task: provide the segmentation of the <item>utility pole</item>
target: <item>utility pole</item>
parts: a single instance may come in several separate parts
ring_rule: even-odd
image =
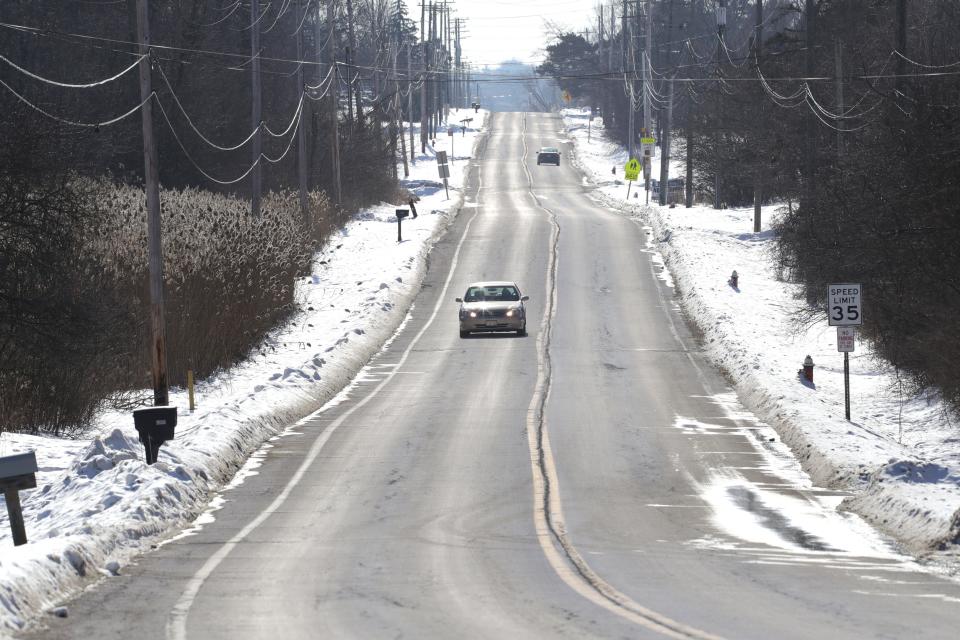
[[[897,12],[897,50],[901,55],[897,57],[896,72],[897,76],[895,84],[897,94],[902,93],[904,78],[906,72],[905,61],[903,56],[907,56],[907,0],[897,0],[896,10]]]
[[[634,76],[636,71],[635,65],[634,40],[634,30],[633,21],[627,13],[627,0],[623,0],[622,10],[623,28],[624,37],[629,39],[629,43],[627,47],[626,53],[628,65],[630,75],[629,80],[629,90],[628,129],[628,159],[636,158],[635,145],[636,134],[635,127],[635,115],[636,109]]]
[[[308,229],[310,225],[310,219],[308,193],[308,180],[307,157],[304,112],[306,108],[305,86],[302,62],[297,66],[297,82],[300,93],[300,119],[297,129],[297,161],[300,205],[304,228]],[[302,61],[303,48],[302,30],[298,29],[296,38],[296,53],[298,61]],[[303,0],[298,0],[295,17],[301,15]]]
[[[806,117],[806,131],[804,148],[805,164],[804,188],[805,198],[807,208],[805,212],[808,217],[811,215],[815,196],[815,145],[816,123],[812,112],[809,108]],[[813,77],[815,70],[815,64],[813,51],[815,34],[815,0],[806,0],[805,13],[806,53],[806,77]]]
[[[756,154],[757,165],[755,169],[754,182],[754,214],[753,229],[754,233],[759,233],[761,229],[761,210],[762,204],[764,172],[763,159]],[[761,68],[763,37],[763,0],[756,0],[754,45],[755,63],[758,73]],[[765,126],[764,109],[765,100],[761,100],[759,106],[761,127]]]
[[[422,0],[421,5],[421,37],[422,65],[423,69],[421,77],[420,102],[420,114],[421,126],[420,130],[421,148],[421,153],[426,153],[426,144],[428,137],[428,128],[426,104],[427,102],[427,89],[429,69],[428,46],[426,32],[425,18],[426,2]]]
[[[410,162],[415,164],[415,145],[413,129],[413,97],[412,92],[413,88],[412,55],[412,42],[406,45],[407,61],[407,117],[409,129],[409,140]]]
[[[251,175],[252,182],[251,205],[251,214],[254,219],[260,218],[262,185],[262,166],[261,162],[262,146],[262,102],[260,52],[260,20],[259,0],[251,0],[251,13],[250,17],[251,29],[251,54],[252,98],[251,125],[255,130],[252,147],[252,155],[253,169]]]
[[[402,111],[400,107],[400,86],[397,65],[402,40],[401,7],[401,0],[397,0],[395,19],[395,37],[392,49],[392,65],[394,85],[394,96],[392,102],[392,120],[397,128],[394,140],[399,136],[401,147],[401,154],[404,170],[404,177],[408,178],[410,174],[406,153],[405,140],[403,126]],[[397,144],[394,141],[394,149]]]
[[[671,133],[672,122],[674,91],[674,79],[671,77],[668,84],[668,100],[666,118],[663,129],[663,138],[661,144],[661,165],[660,178],[659,201],[660,205],[664,205],[669,204],[668,192],[669,178],[669,166],[671,158],[671,154],[672,132]]]
[[[330,96],[331,134],[331,152],[332,174],[335,204],[342,203],[339,145],[339,77],[336,59],[336,0],[328,0],[327,11],[328,38],[327,45],[328,62],[331,73]]]
[[[688,82],[686,88],[687,92],[686,109],[686,146],[685,150],[686,156],[685,179],[685,208],[692,208],[693,204],[693,161],[694,139],[693,128],[694,130],[692,90]],[[691,1],[689,8],[689,17],[688,24],[692,25],[694,23],[695,11],[694,5]]]
[[[148,255],[151,299],[150,314],[152,341],[152,378],[155,406],[165,406],[169,404],[166,355],[164,290],[163,285],[163,264],[161,234],[161,208],[159,188],[159,160],[154,138],[152,108],[152,94],[149,20],[147,0],[137,0],[136,6],[137,18],[137,35],[141,55],[146,56],[139,63],[140,96],[143,103],[141,108],[145,185],[147,214]]]
[[[835,64],[836,86],[835,88],[838,114],[844,114],[844,109],[843,71],[842,60],[842,41],[838,38],[835,42]],[[836,142],[838,159],[843,153],[843,147],[841,126],[837,126],[837,138]]]
[[[612,80],[612,73],[614,69],[613,62],[613,40],[616,30],[616,18],[615,5],[611,3],[609,12],[610,16],[610,31],[608,51],[608,74],[610,74]],[[613,115],[613,102],[611,98],[608,102],[610,106],[610,118],[609,122],[605,113],[604,115],[604,124],[611,127]]]
[[[430,9],[430,29],[431,51],[431,64],[433,71],[431,78],[430,92],[430,115],[429,119],[430,129],[430,137],[435,140],[437,125],[436,117],[438,109],[439,77],[440,66],[439,63],[439,43],[437,17],[439,5],[431,2]]]
[[[719,131],[719,121],[723,118],[722,107],[722,74],[721,55],[724,44],[724,35],[726,24],[726,0],[720,0],[717,9],[717,21],[718,37],[716,58],[717,64],[717,113],[718,119],[716,125],[714,158],[715,156],[715,196],[714,209],[721,209],[721,165],[722,161],[720,152],[721,138]]]
[[[652,16],[653,8],[652,1],[648,0],[646,15],[645,44],[645,50],[642,68],[643,80],[643,136],[651,137],[652,125],[650,97],[652,78],[651,58],[652,46]],[[650,184],[652,169],[652,159],[644,159],[644,175],[647,205],[649,202]],[[637,7],[639,13],[639,3]]]
[[[354,25],[352,0],[347,0],[348,30],[348,43],[346,59],[347,79],[347,90],[348,122],[351,135],[355,125],[354,121],[353,100],[354,91],[353,82],[357,74],[354,70],[355,41],[354,34]]]
[[[674,73],[669,81],[668,88],[669,92],[665,126],[661,126],[661,148],[662,152],[660,178],[660,204],[665,205],[669,203],[669,190],[672,135],[673,101],[674,97]],[[669,7],[667,29],[665,64],[665,69],[670,69],[672,65],[672,38],[674,1],[670,0]]]

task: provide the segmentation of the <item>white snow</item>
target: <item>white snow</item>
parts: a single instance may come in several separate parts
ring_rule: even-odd
[[[147,467],[130,413],[106,413],[98,418],[90,440],[66,440],[0,433],[0,456],[34,450],[38,458],[37,490],[20,492],[29,544],[13,547],[5,505],[0,509],[0,631],[21,629],[42,611],[57,615],[61,601],[101,575],[117,575],[133,557],[194,522],[202,512],[207,520],[220,505],[215,496],[227,483],[255,474],[264,450],[281,429],[319,409],[341,391],[404,322],[423,275],[426,255],[463,202],[462,191],[470,156],[489,114],[481,109],[463,136],[458,128],[454,145],[457,156],[450,152],[451,137],[442,134],[416,161],[404,185],[418,196],[418,217],[403,220],[403,242],[398,244],[395,205],[382,204],[361,212],[314,257],[313,273],[299,281],[297,294],[303,311],[286,326],[272,333],[265,346],[241,365],[196,385],[197,409],[190,414],[185,389],[171,389],[170,404],[180,407],[175,439],[162,446],[157,464]],[[447,150],[450,158],[449,200],[438,176],[436,150]],[[463,114],[453,111],[450,122],[459,122]]]
[[[775,429],[816,485],[851,492],[838,508],[856,513],[919,555],[956,541],[960,533],[960,426],[956,417],[934,393],[914,398],[902,394],[896,373],[859,339],[850,358],[851,422],[844,418],[843,355],[837,352],[835,328],[827,326],[826,313],[810,326],[797,322],[803,303],[798,297],[799,287],[779,279],[769,250],[775,237],[771,225],[783,207],[763,207],[761,232],[753,233],[753,208],[716,210],[708,206],[644,206],[643,183],[635,183],[629,201],[622,173],[627,151],[605,137],[601,118],[594,119],[587,142],[588,112],[570,108],[562,113],[568,135],[574,140],[576,160],[607,204],[630,216],[638,216],[649,228],[649,246],[666,267],[661,277],[676,289],[683,311],[702,332],[704,349],[712,362],[730,376],[742,404]],[[814,385],[801,382],[798,373],[806,354],[815,360]],[[671,177],[683,177],[684,165],[675,157],[671,165]],[[734,269],[739,273],[739,286],[735,289],[727,282]],[[653,179],[659,179],[659,154],[652,164]],[[869,295],[869,281],[865,281],[863,295]]]

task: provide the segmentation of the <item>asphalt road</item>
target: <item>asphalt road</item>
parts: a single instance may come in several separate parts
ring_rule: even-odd
[[[555,114],[496,114],[474,162],[463,210],[431,255],[431,266],[408,323],[341,401],[272,442],[256,474],[223,494],[226,503],[198,533],[172,541],[68,604],[71,614],[28,636],[39,638],[295,639],[332,638],[954,638],[960,625],[960,585],[921,570],[855,518],[835,511],[840,496],[812,488],[770,429],[739,408],[725,380],[705,362],[678,310],[641,224],[598,203],[569,161],[571,150]],[[472,280],[514,279],[528,296],[528,336],[494,335],[458,338],[455,299]],[[535,149],[547,145],[562,146],[563,166],[536,166]]]

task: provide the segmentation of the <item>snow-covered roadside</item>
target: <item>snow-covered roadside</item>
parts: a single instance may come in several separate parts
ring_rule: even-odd
[[[100,576],[116,574],[132,558],[190,523],[259,446],[283,428],[318,409],[346,385],[403,323],[424,274],[427,253],[459,210],[470,156],[480,137],[489,113],[480,110],[463,136],[458,127],[452,155],[448,135],[437,136],[436,147],[419,156],[404,184],[421,199],[416,204],[418,217],[403,220],[403,242],[398,244],[395,205],[383,204],[361,212],[315,256],[312,274],[297,284],[303,311],[287,326],[272,333],[265,348],[241,365],[197,385],[198,408],[190,414],[185,389],[171,389],[170,404],[180,407],[175,440],[164,444],[156,465],[146,466],[130,413],[108,413],[99,418],[91,440],[70,441],[0,433],[0,456],[35,449],[40,469],[37,489],[21,493],[29,544],[13,548],[5,506],[0,506],[0,629],[16,630]],[[450,196],[447,200],[434,156],[438,149],[450,155]],[[465,112],[453,112],[449,121],[458,123]]]
[[[802,329],[793,321],[800,304],[796,297],[798,287],[779,280],[769,250],[775,234],[770,227],[779,207],[764,207],[762,231],[753,234],[753,208],[716,211],[709,206],[645,207],[643,185],[639,183],[639,197],[626,200],[626,184],[622,181],[626,150],[604,136],[602,121],[595,119],[587,142],[588,113],[573,109],[562,112],[567,133],[574,143],[577,162],[609,204],[649,225],[651,250],[658,252],[675,284],[682,308],[703,334],[703,348],[712,362],[728,373],[744,405],[776,429],[817,485],[850,491],[841,506],[861,516],[920,555],[947,546],[960,540],[960,421],[935,397],[901,397],[896,373],[875,357],[869,345],[859,341],[851,358],[851,423],[844,418],[843,357],[837,350],[835,330],[824,319]],[[803,384],[797,374],[806,355],[811,355],[816,365],[813,385]],[[670,163],[673,178],[684,175],[682,162]],[[733,270],[739,273],[739,286],[734,288],[727,282]],[[659,178],[659,156],[653,164],[653,178]],[[864,282],[865,295],[869,295],[869,282]]]

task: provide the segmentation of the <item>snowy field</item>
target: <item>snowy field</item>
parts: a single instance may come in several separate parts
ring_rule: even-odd
[[[640,197],[626,199],[627,185],[622,180],[627,154],[621,146],[605,138],[601,119],[592,121],[588,143],[589,112],[571,109],[563,111],[565,127],[576,148],[576,160],[608,204],[641,220],[649,229],[649,247],[668,269],[664,277],[675,287],[684,313],[699,327],[707,356],[730,377],[741,402],[780,434],[816,485],[850,492],[839,508],[856,513],[902,543],[911,553],[924,554],[946,547],[960,537],[960,422],[937,397],[905,397],[895,372],[858,339],[850,358],[851,422],[844,415],[843,355],[837,351],[836,329],[827,325],[826,314],[811,326],[798,326],[803,303],[796,298],[800,288],[779,280],[769,251],[775,235],[771,228],[780,207],[763,207],[761,232],[753,233],[753,208],[716,210],[709,206],[644,206],[643,182],[632,185]],[[797,374],[807,354],[815,361],[814,384],[803,382]],[[671,163],[671,178],[684,176],[684,164],[676,158]],[[735,269],[739,275],[738,287],[732,287],[728,280]],[[659,179],[659,154],[652,165],[654,179]],[[870,282],[864,281],[864,296],[870,296]],[[955,543],[945,552],[957,554]]]
[[[190,414],[185,389],[171,389],[170,404],[180,407],[175,439],[162,446],[157,464],[148,467],[129,412],[100,415],[90,440],[65,440],[0,433],[0,457],[35,449],[39,467],[37,490],[20,492],[29,544],[13,548],[5,505],[0,510],[0,629],[17,630],[102,575],[115,575],[135,556],[189,525],[263,443],[280,435],[281,429],[313,413],[339,393],[403,323],[423,276],[426,254],[457,212],[470,156],[488,116],[486,111],[453,110],[449,121],[474,118],[465,136],[448,137],[444,131],[411,168],[411,177],[402,183],[419,197],[417,218],[403,220],[403,242],[398,243],[395,205],[383,204],[361,212],[314,257],[313,273],[297,283],[302,313],[270,336],[266,345],[242,365],[196,384],[197,408]],[[438,177],[435,150],[447,150],[450,163],[449,200]],[[413,124],[419,147],[417,123]]]

